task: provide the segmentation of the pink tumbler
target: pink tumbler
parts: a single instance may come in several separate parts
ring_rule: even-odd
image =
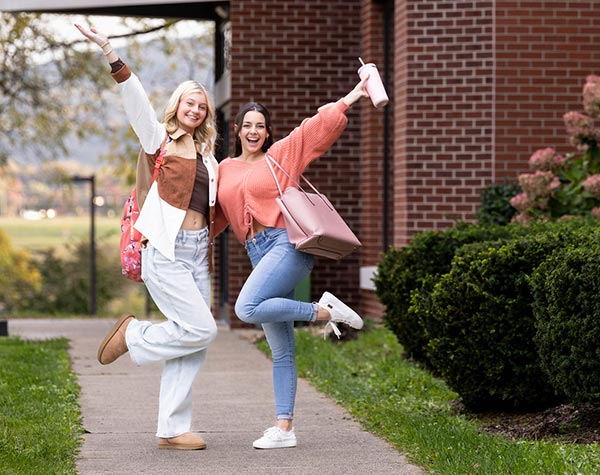
[[[375,64],[371,63],[364,64],[358,69],[358,74],[361,79],[368,74],[369,78],[366,84],[366,88],[374,107],[379,108],[383,107],[388,104],[389,100],[386,92]]]

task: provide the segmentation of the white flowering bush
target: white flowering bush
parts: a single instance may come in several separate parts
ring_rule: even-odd
[[[563,156],[551,147],[542,148],[534,152],[529,159],[529,165],[533,172],[520,175],[518,181],[523,191],[510,199],[510,205],[519,212],[512,220],[523,223],[527,223],[533,220],[541,220],[554,219],[570,215],[591,215],[600,219],[600,128],[596,124],[600,119],[600,76],[589,75],[582,91],[584,112],[571,111],[564,114],[563,118],[570,143],[576,150]]]

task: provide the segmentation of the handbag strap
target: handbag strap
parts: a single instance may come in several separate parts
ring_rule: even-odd
[[[273,169],[271,164],[271,160],[300,190],[304,192],[302,187],[299,182],[294,179],[279,163],[268,154],[266,154],[266,159],[272,174],[276,182],[280,195],[282,194],[280,186]],[[306,182],[309,186],[316,194],[321,195],[321,194],[313,184],[301,173],[300,178]]]
[[[281,187],[273,169],[271,162],[272,162],[294,183],[300,191],[301,191],[306,195],[308,200],[312,203],[312,202],[306,192],[302,187],[299,182],[294,179],[281,165],[268,154],[266,154],[265,159],[273,176],[278,189],[279,195],[282,196],[282,192]],[[312,184],[303,174],[299,175],[321,199],[325,203],[327,207],[333,210],[332,205],[329,204],[327,200],[323,198],[323,196]]]
[[[272,174],[274,179],[280,196],[282,196],[282,191],[278,180],[273,169],[271,162],[272,158],[267,154],[265,158],[268,166]],[[278,164],[277,164],[282,170],[284,169]],[[285,170],[284,171],[288,177],[290,176],[285,171]]]

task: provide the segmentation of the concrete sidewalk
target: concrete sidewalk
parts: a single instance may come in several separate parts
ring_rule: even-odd
[[[423,473],[418,467],[411,465],[389,444],[366,432],[338,405],[318,392],[305,381],[299,380],[295,424],[298,441],[298,448],[260,451],[252,448],[252,443],[266,428],[274,423],[274,409],[270,362],[245,336],[247,332],[220,328],[217,339],[210,349],[204,366],[194,384],[194,416],[191,429],[207,440],[208,448],[202,451],[172,451],[158,450],[155,434],[161,364],[135,367],[126,355],[110,366],[101,366],[96,360],[97,346],[113,323],[108,319],[13,319],[8,322],[9,334],[29,339],[65,336],[71,340],[70,353],[81,389],[80,403],[86,432],[77,464],[80,475],[111,474],[140,474],[169,475],[206,474],[210,475],[297,474],[398,475]]]

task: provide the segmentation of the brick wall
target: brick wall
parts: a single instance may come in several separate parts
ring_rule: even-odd
[[[395,245],[405,245],[416,232],[427,229],[448,227],[456,221],[471,218],[478,207],[480,188],[490,182],[493,166],[493,1],[466,2],[415,0],[405,2],[396,0],[396,7],[396,84],[396,128],[398,135],[395,142],[396,174]]]
[[[571,110],[582,110],[581,94],[586,75],[600,73],[600,32],[598,25],[600,18],[600,4],[596,1],[497,1],[496,26],[496,179],[506,178],[515,181],[518,173],[528,170],[527,161],[531,154],[540,147],[554,146],[561,152],[573,151],[567,141],[562,115]]]
[[[320,105],[340,98],[350,90],[358,79],[356,72],[360,50],[360,1],[334,0],[323,2],[312,2],[288,0],[269,2],[254,0],[231,1],[232,34],[231,111],[233,119],[240,106],[249,101],[261,102],[270,109],[277,139],[286,135],[306,117],[314,114]],[[353,228],[358,228],[360,212],[360,177],[359,172],[360,116],[358,108],[348,112],[349,124],[342,137],[327,154],[308,168],[307,175],[315,185],[323,190]],[[312,298],[317,300],[324,290],[330,290],[353,306],[358,306],[358,254],[338,263],[324,259],[318,259],[312,274]],[[241,245],[232,236],[230,240],[229,281],[231,309],[251,265]],[[232,326],[238,326],[235,316],[231,315]]]
[[[361,199],[360,232],[362,247],[360,257],[361,266],[375,266],[380,260],[385,246],[391,244],[391,239],[383,239],[386,229],[385,222],[389,226],[388,237],[391,238],[393,227],[392,216],[384,216],[384,205],[386,184],[385,177],[388,177],[387,189],[390,193],[388,197],[389,209],[393,208],[392,178],[393,174],[393,90],[391,82],[393,78],[393,48],[388,48],[386,57],[385,39],[386,3],[375,0],[363,0],[361,7],[361,56],[365,62],[375,63],[391,100],[388,106],[385,110],[375,109],[369,100],[361,101],[361,178],[362,190]],[[361,293],[360,306],[361,316],[374,317],[381,315],[382,307],[373,291],[362,289]],[[387,158],[384,127],[387,113],[389,129]],[[386,67],[388,68],[387,77],[388,82],[386,85]],[[393,33],[390,28],[388,41]],[[394,25],[391,20],[388,25]]]
[[[416,0],[396,1],[395,24],[396,72],[394,86],[396,95],[395,112],[395,245],[405,245],[418,230],[448,227],[456,220],[470,220],[478,208],[481,188],[491,182],[516,181],[518,173],[528,170],[527,159],[537,148],[554,145],[561,151],[570,151],[561,117],[567,110],[581,110],[581,90],[587,75],[598,72],[600,50],[597,46],[600,34],[596,26],[600,17],[596,2],[492,1],[461,2]]]
[[[406,1],[395,0],[394,9],[394,69],[393,90],[394,100],[393,104],[394,128],[393,148],[394,154],[394,173],[393,180],[394,186],[393,227],[394,231],[392,244],[397,247],[405,245],[409,242],[410,238],[407,231],[408,209],[406,202],[409,197],[407,184],[409,175],[407,163],[408,117],[407,109],[408,91],[408,64],[407,60],[409,56],[408,37],[409,33],[408,26],[408,7]]]
[[[493,182],[515,181],[519,173],[528,169],[527,161],[532,152],[543,146],[555,146],[562,152],[569,151],[561,115],[570,110],[581,110],[581,90],[587,74],[599,74],[600,57],[597,1],[535,1],[367,0],[315,2],[293,1],[269,2],[249,0],[230,2],[233,31],[232,74],[232,114],[247,100],[263,101],[272,111],[277,137],[282,137],[324,102],[340,97],[355,84],[358,55],[379,65],[385,64],[383,34],[386,4],[393,3],[392,76],[387,87],[392,100],[388,109],[390,124],[391,188],[389,192],[393,210],[390,244],[403,247],[418,231],[449,227],[459,220],[472,220],[479,206],[480,189]],[[327,192],[358,234],[364,246],[360,253],[339,263],[319,261],[313,273],[313,299],[325,289],[333,290],[368,316],[379,316],[382,310],[372,291],[358,289],[358,266],[376,265],[383,247],[383,114],[365,103],[349,112],[349,127],[330,153],[309,168],[308,175]],[[230,303],[234,303],[237,292],[250,269],[240,244],[231,239],[230,280]]]

